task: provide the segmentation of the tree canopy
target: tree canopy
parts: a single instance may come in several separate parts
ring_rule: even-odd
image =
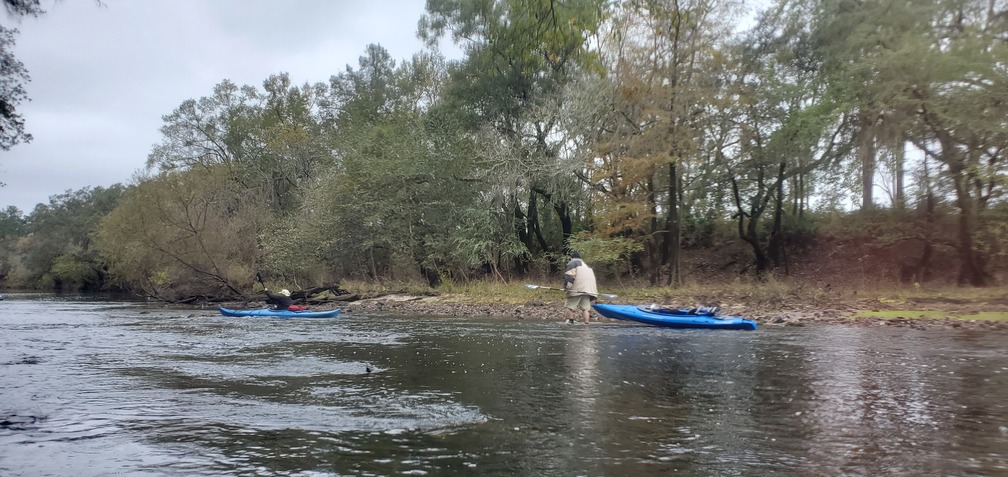
[[[148,172],[107,202],[97,190],[79,193],[91,211],[53,242],[36,234],[78,211],[75,197],[64,197],[24,217],[15,209],[0,215],[0,243],[11,255],[0,266],[9,276],[37,284],[84,276],[82,262],[108,274],[103,283],[170,300],[246,294],[257,278],[306,285],[356,278],[378,281],[417,279],[435,287],[447,280],[504,280],[555,273],[572,250],[589,255],[603,277],[672,286],[716,276],[751,274],[759,279],[802,271],[799,258],[829,229],[832,241],[864,242],[892,252],[879,267],[879,279],[926,280],[942,252],[954,258],[959,284],[992,285],[1006,266],[1008,96],[1008,4],[984,0],[780,0],[757,13],[750,29],[738,29],[742,6],[730,0],[568,0],[429,0],[417,33],[431,47],[406,59],[394,59],[381,45],[366,45],[357,63],[333,74],[328,82],[298,85],[286,72],[269,76],[257,87],[223,80],[202,98],[186,100],[163,118],[162,139],[147,157]],[[448,38],[465,51],[460,58],[446,59],[433,46]],[[721,263],[701,265],[696,254],[714,250]],[[836,215],[857,226],[835,227]]]

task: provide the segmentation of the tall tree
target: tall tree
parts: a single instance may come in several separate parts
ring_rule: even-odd
[[[378,280],[422,277],[435,287],[444,276],[458,277],[467,270],[493,262],[494,241],[488,238],[498,227],[488,221],[484,202],[479,197],[488,185],[475,177],[471,137],[461,128],[458,116],[449,109],[437,109],[446,68],[442,57],[422,53],[398,65],[380,45],[369,45],[356,68],[350,67],[331,79],[331,94],[322,113],[333,133],[329,144],[337,160],[313,185],[300,212],[314,227],[280,227],[263,241],[269,266],[292,274],[295,270],[327,270],[338,276],[355,276],[366,270],[368,278]]]
[[[602,205],[612,214],[604,217],[608,229],[621,234],[639,234],[647,252],[646,266],[651,283],[678,286],[683,282],[681,255],[684,217],[690,217],[694,195],[705,195],[709,184],[697,180],[709,173],[710,145],[725,140],[711,128],[712,111],[723,86],[724,56],[720,42],[730,34],[734,3],[708,0],[678,2],[660,1],[625,1],[613,17],[612,30],[603,46],[602,54],[611,76],[617,94],[611,97],[619,121],[613,122],[609,134],[600,138],[597,153],[607,159],[596,172],[608,194],[604,196],[609,205]]]
[[[739,41],[735,54],[738,62],[732,93],[738,100],[725,110],[737,125],[737,143],[724,150],[727,172],[731,179],[738,235],[752,249],[756,274],[762,277],[772,269],[783,265],[787,273],[785,214],[789,195],[803,197],[814,192],[813,177],[827,171],[855,147],[851,124],[856,122],[856,115],[844,110],[844,102],[830,94],[828,77],[823,74],[821,52],[814,48],[808,25],[816,19],[814,6],[803,2],[786,1],[763,13],[754,29]]]
[[[877,183],[877,176],[883,166],[882,157],[887,154],[894,161],[901,161],[911,111],[903,108],[897,98],[906,88],[906,82],[915,80],[908,76],[905,54],[907,44],[919,43],[929,28],[936,8],[935,2],[928,0],[899,1],[895,0],[870,0],[855,2],[840,0],[821,0],[813,3],[815,16],[809,20],[810,30],[808,46],[814,50],[818,72],[827,79],[830,91],[854,119],[852,134],[855,154],[851,169],[857,171],[860,178],[861,208],[865,210],[875,207],[874,193]],[[902,164],[895,164],[889,169],[898,183],[902,174]],[[894,198],[901,195],[903,191],[895,190]]]
[[[271,76],[263,82],[265,93],[250,86],[239,87],[226,79],[214,87],[212,95],[195,100],[186,100],[172,113],[163,117],[162,142],[154,147],[147,160],[148,168],[169,171],[194,169],[209,170],[222,166],[230,172],[230,178],[242,187],[257,190],[276,213],[288,213],[296,209],[305,185],[324,167],[333,161],[326,145],[318,109],[328,92],[324,84],[293,86],[287,73]]]
[[[1004,66],[1004,58],[1008,57],[1008,24],[1003,19],[1008,13],[1007,5],[975,0],[949,0],[939,3],[941,7],[933,20],[932,41],[919,72],[919,80],[907,94],[919,116],[916,142],[928,155],[942,162],[952,182],[959,212],[959,283],[984,287],[992,282],[985,245],[979,241],[979,231],[986,227],[984,215],[992,201],[1004,196],[1008,167],[1005,152],[1008,148],[1008,133],[1004,118],[1008,116],[1008,71]]]
[[[0,280],[6,283],[10,274],[14,269],[17,263],[16,245],[18,241],[25,233],[26,220],[21,211],[17,207],[9,206],[0,213]]]
[[[574,72],[592,65],[595,57],[588,50],[588,39],[595,34],[604,13],[603,0],[578,0],[563,2],[547,0],[500,0],[473,3],[450,0],[428,0],[426,14],[420,21],[420,36],[432,44],[448,33],[466,49],[467,57],[455,67],[446,95],[446,102],[464,112],[471,131],[482,131],[484,166],[502,185],[498,202],[503,213],[513,218],[511,223],[517,237],[526,247],[528,256],[565,252],[574,227],[572,196],[578,190],[575,176],[551,173],[560,157],[563,139],[556,128],[559,118],[541,113],[557,110],[540,107],[555,99]],[[549,208],[556,219],[547,222],[540,208]],[[548,223],[556,224],[557,239],[543,226]],[[518,260],[518,268],[525,268],[528,261]]]
[[[120,205],[103,221],[98,234],[97,246],[122,286],[144,296],[170,301],[186,301],[202,297],[241,297],[250,289],[255,275],[258,256],[258,236],[265,222],[264,211],[255,195],[228,179],[230,172],[222,165],[205,169],[169,171],[142,180],[122,200]]]
[[[778,38],[795,42],[793,50],[806,56],[808,71],[814,72],[825,88],[825,97],[835,105],[838,116],[844,118],[850,128],[838,130],[839,147],[834,154],[851,159],[852,170],[860,170],[860,190],[863,208],[871,207],[875,173],[879,165],[877,151],[884,148],[898,161],[904,143],[909,140],[942,166],[960,212],[959,236],[960,282],[984,286],[992,278],[986,267],[986,244],[978,243],[978,232],[985,228],[984,213],[991,199],[1003,195],[1005,129],[1002,123],[1008,108],[1005,68],[1004,5],[984,0],[899,1],[891,0],[867,0],[859,3],[842,0],[821,0],[816,2],[780,1],[777,11],[801,11],[801,27],[783,32]],[[890,169],[899,177],[903,166],[897,163]]]
[[[855,32],[820,49],[832,61],[824,62],[836,96],[846,99],[863,119],[870,113],[875,131],[861,132],[878,138],[879,128],[894,138],[906,138],[943,166],[942,172],[949,177],[959,212],[959,283],[983,286],[991,281],[984,244],[978,242],[978,232],[985,227],[983,216],[991,199],[1003,195],[1006,137],[1003,118],[1008,114],[1008,75],[1003,60],[1008,53],[1005,37],[1008,26],[1002,19],[1008,12],[1004,3],[984,0],[954,0],[901,2],[892,0],[871,0],[856,8],[839,1],[826,1],[821,19],[823,36],[839,30],[853,19],[862,35]]]

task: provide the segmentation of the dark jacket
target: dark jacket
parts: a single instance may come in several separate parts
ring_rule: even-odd
[[[266,291],[267,299],[264,301],[269,305],[273,305],[274,308],[280,310],[287,310],[293,303],[292,299],[286,295],[280,294],[275,294],[267,290]]]

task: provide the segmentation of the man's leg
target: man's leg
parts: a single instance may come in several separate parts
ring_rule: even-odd
[[[590,297],[585,295],[586,296],[582,296],[579,302],[579,307],[582,312],[582,317],[585,324],[588,324],[590,321],[590,317],[591,301]]]

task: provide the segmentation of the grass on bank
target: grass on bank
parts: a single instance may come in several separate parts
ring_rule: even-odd
[[[869,310],[867,311],[860,311],[855,314],[855,318],[909,319],[945,319],[968,320],[1008,321],[1008,311],[998,311],[964,312],[966,313],[932,310]]]

